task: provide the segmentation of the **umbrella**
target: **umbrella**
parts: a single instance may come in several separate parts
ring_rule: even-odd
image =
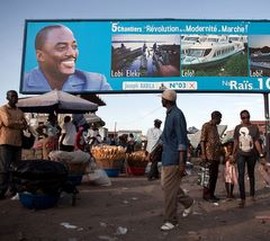
[[[90,114],[85,114],[84,116],[86,120],[86,122],[90,124],[94,123],[97,126],[104,126],[105,124],[105,123],[102,119],[102,118],[98,116],[94,113],[88,113]]]
[[[84,116],[87,122],[89,123],[93,123],[100,122],[102,119],[94,113],[89,113],[91,114],[85,114]]]
[[[21,110],[25,112],[46,113],[56,112],[57,113],[79,113],[94,112],[98,110],[98,105],[92,102],[62,91],[58,90],[54,90],[47,93],[37,96],[23,98],[19,99],[17,105]]]

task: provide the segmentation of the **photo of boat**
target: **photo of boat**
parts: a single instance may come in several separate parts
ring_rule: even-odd
[[[255,77],[264,76],[270,76],[270,37],[266,35],[252,35],[249,37],[249,41],[250,67],[250,76],[257,76]]]
[[[191,35],[182,35],[181,38],[181,57],[186,56],[189,48],[196,44],[196,43],[200,43],[200,42],[205,40],[206,36],[204,35],[193,34]]]
[[[245,50],[245,46],[244,41],[240,41],[239,39],[229,39],[229,35],[207,35],[203,37],[205,38],[201,38],[195,43],[187,45],[185,42],[182,47],[182,41],[181,44],[181,68],[192,68],[196,69],[197,68],[213,66],[218,64],[226,60],[234,55],[241,53]]]
[[[255,77],[264,76],[270,76],[270,52],[262,53],[261,51],[257,51],[255,52],[250,54],[250,68],[251,76],[257,76]]]
[[[230,42],[239,43],[241,45],[243,43],[245,48],[247,48],[248,44],[248,39],[247,35],[227,35],[228,37],[228,41]]]
[[[257,51],[253,53],[250,56],[250,57],[253,63],[254,62],[270,62],[270,52],[264,53],[260,51]]]
[[[180,76],[180,35],[114,35],[112,39],[112,44],[111,77],[152,77],[175,76]]]
[[[250,63],[250,67],[251,77],[270,76],[270,63],[264,62],[255,62],[251,61]]]
[[[181,38],[181,47],[187,47],[191,45],[193,45],[197,43],[201,43],[200,42],[205,40],[206,39],[206,35],[203,35],[194,34],[190,35],[182,35]]]

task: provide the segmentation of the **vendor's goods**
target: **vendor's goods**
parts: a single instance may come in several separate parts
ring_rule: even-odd
[[[130,167],[145,168],[147,166],[148,162],[146,159],[145,151],[137,151],[129,154],[127,154],[126,158],[127,166]]]
[[[82,176],[86,173],[86,169],[89,164],[91,157],[89,153],[84,152],[80,150],[78,150],[73,152],[61,151],[54,151],[50,152],[49,156],[52,161],[63,163],[67,168],[68,172],[68,180],[70,181],[76,186],[81,184]]]
[[[125,152],[125,148],[121,146],[120,146],[101,145],[97,146],[94,146],[91,150],[91,152],[95,159],[98,165],[104,168],[120,168],[125,158],[126,153]]]
[[[198,185],[202,186],[203,187],[209,188],[209,164],[208,162],[205,162],[201,163],[199,172],[198,173],[198,182],[197,180]]]
[[[13,166],[11,172],[12,172],[13,182],[18,190],[21,203],[25,206],[29,208],[38,209],[43,209],[48,208],[56,204],[61,192],[69,193],[73,195],[73,204],[75,201],[75,196],[78,192],[76,188],[68,179],[68,170],[64,164],[47,160],[25,160]]]

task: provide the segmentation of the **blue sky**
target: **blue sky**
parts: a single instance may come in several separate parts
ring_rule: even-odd
[[[134,1],[128,0],[78,0],[74,1],[66,0],[48,0],[44,1],[32,0],[14,0],[10,1],[4,0],[0,4],[0,38],[2,57],[0,68],[1,78],[0,99],[0,104],[4,104],[6,91],[10,89],[19,90],[19,85],[23,44],[24,24],[25,19],[106,19],[117,18],[121,19],[152,18],[200,19],[269,19],[270,0],[259,0],[255,1],[249,0],[228,0],[224,1],[216,0],[193,0],[191,5],[187,0],[158,0],[154,1],[138,0]],[[250,110],[252,119],[257,120],[264,119],[264,114],[263,97],[258,94],[248,95],[230,94],[232,95],[218,94],[178,94],[178,105],[185,113],[187,120],[188,126],[195,126],[199,129],[204,122],[209,120],[210,114],[213,110],[220,110],[223,114],[222,124],[226,124],[231,130],[239,121],[239,113],[242,109],[246,109]],[[119,129],[131,129],[142,130],[145,135],[147,128],[154,126],[152,121],[156,118],[165,119],[165,110],[161,105],[160,97],[155,94],[147,94],[139,95],[130,94],[128,95],[102,95],[100,96],[108,105],[100,108],[97,113],[107,123],[106,127],[110,130]]]

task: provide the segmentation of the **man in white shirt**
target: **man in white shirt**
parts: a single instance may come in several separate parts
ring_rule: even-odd
[[[148,180],[158,179],[159,177],[158,164],[159,160],[162,156],[157,153],[157,155],[152,155],[155,148],[154,148],[158,141],[162,133],[162,130],[160,129],[162,122],[161,120],[157,119],[155,119],[154,122],[154,127],[148,129],[146,137],[147,138],[146,153],[147,157],[149,157],[149,160],[152,162],[150,170],[148,174]]]
[[[65,151],[71,152],[74,151],[76,139],[76,135],[77,133],[75,125],[71,122],[71,117],[69,116],[65,116],[64,119],[64,123],[62,127],[60,142],[60,150]]]
[[[88,131],[87,135],[88,143],[90,147],[95,146],[101,143],[102,141],[101,135],[99,134],[99,130],[95,124],[93,123],[92,123]]]

